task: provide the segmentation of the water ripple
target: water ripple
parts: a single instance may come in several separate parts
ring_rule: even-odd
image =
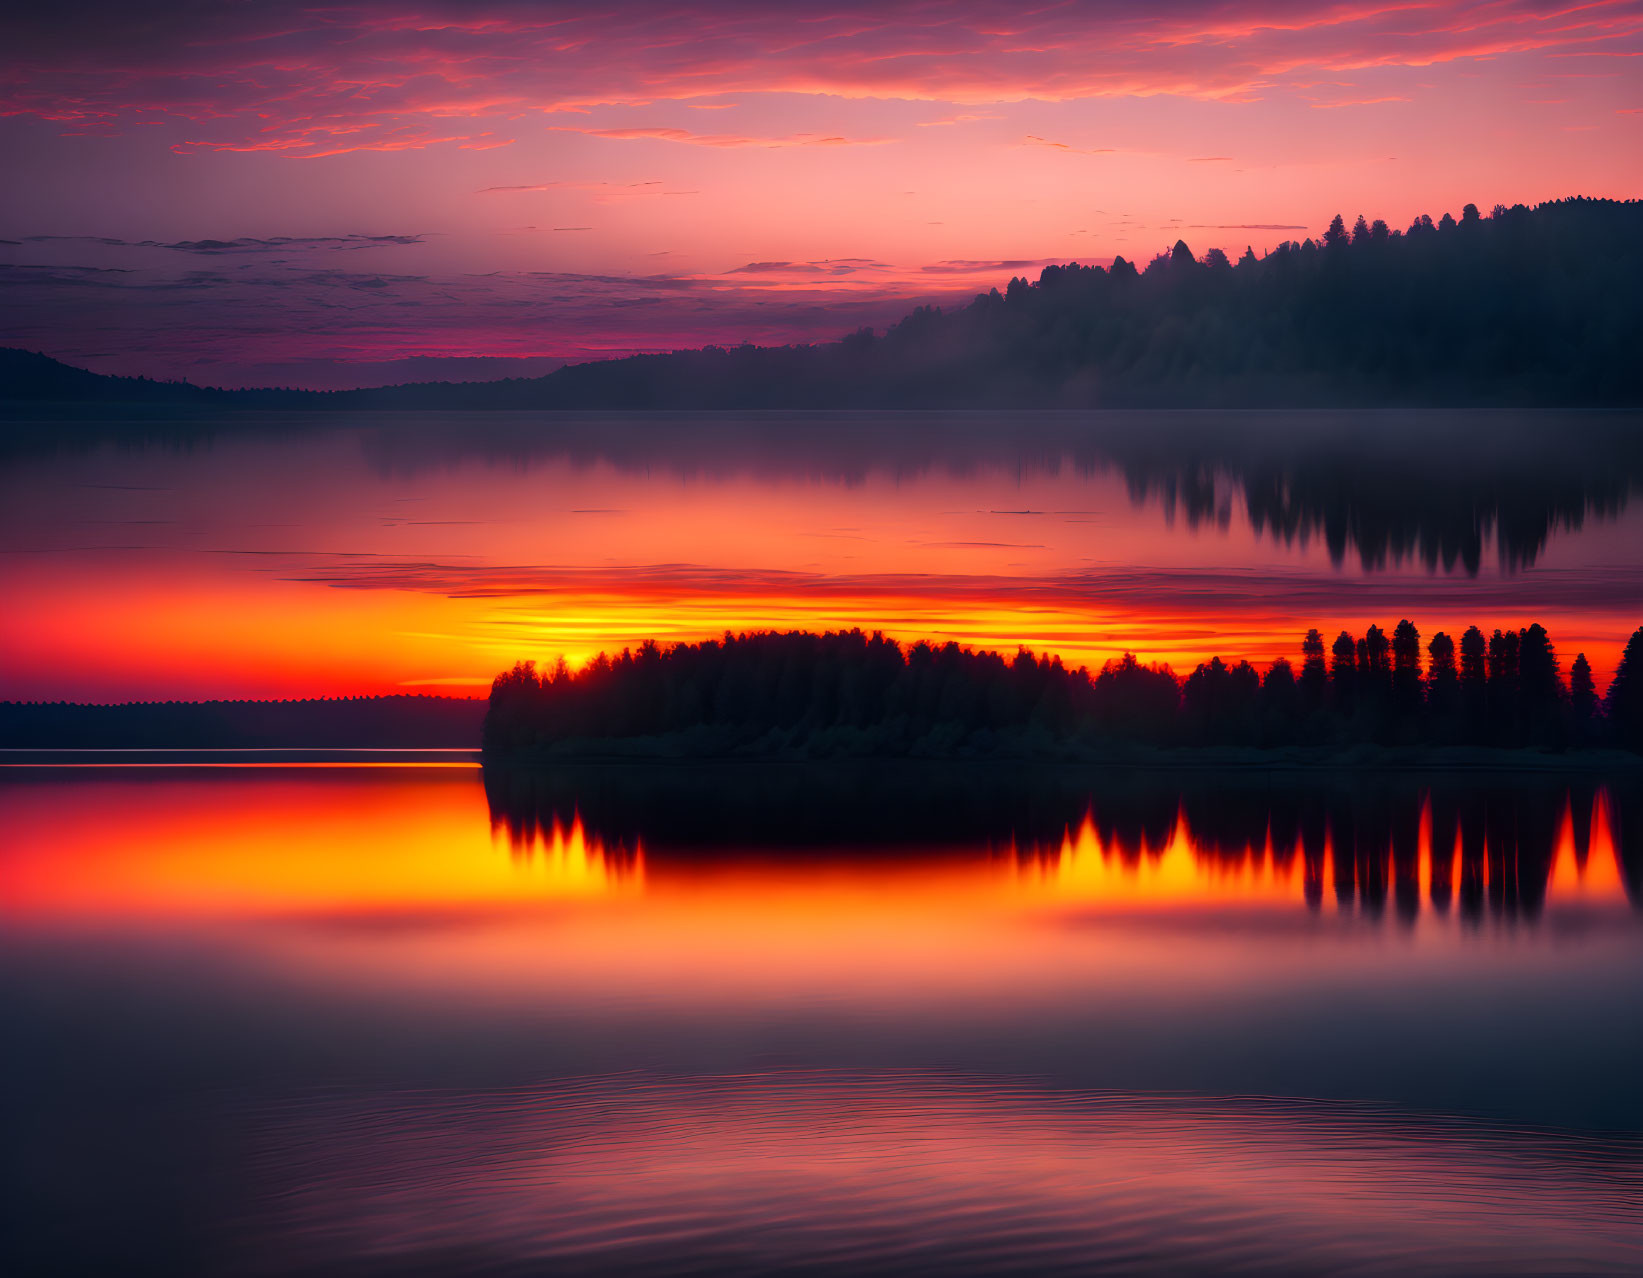
[[[922,1072],[793,1072],[706,1078],[616,1074],[488,1093],[308,1094],[250,1112],[265,1206],[247,1229],[261,1272],[709,1273],[1169,1273],[1201,1271],[1295,1274],[1639,1272],[1643,1259],[1643,1140],[1530,1130],[1327,1102],[1054,1091],[1030,1083]]]

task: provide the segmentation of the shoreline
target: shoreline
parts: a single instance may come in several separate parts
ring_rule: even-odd
[[[214,767],[464,767],[519,774],[579,770],[663,773],[683,770],[776,769],[787,771],[841,772],[856,769],[889,769],[914,773],[935,769],[1007,773],[1176,772],[1258,775],[1300,773],[1501,773],[1586,775],[1643,773],[1643,755],[1619,749],[1581,749],[1558,752],[1480,747],[1405,749],[1384,747],[1248,749],[1201,747],[1058,755],[868,755],[858,756],[732,753],[687,755],[655,751],[487,751],[477,747],[288,746],[276,747],[92,747],[0,747],[0,771],[19,769]]]

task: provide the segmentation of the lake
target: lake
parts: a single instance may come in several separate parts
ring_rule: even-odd
[[[1526,753],[1516,774],[761,763],[483,768],[455,739],[421,754],[127,754],[79,766],[0,759],[0,1081],[6,1271],[285,1274],[887,1272],[1636,1273],[1643,1262],[1643,785],[1634,766],[1586,774]],[[1602,688],[1643,612],[1643,422],[1636,414],[1350,413],[319,414],[16,416],[0,433],[0,699],[282,698],[412,692],[478,695],[510,664],[758,627],[845,627],[1102,660],[1295,659],[1305,630],[1547,626],[1564,667],[1585,651]]]
[[[244,415],[228,418],[8,420],[0,434],[0,699],[105,700],[484,692],[494,674],[520,658],[577,660],[651,640],[697,639],[746,628],[862,628],[1015,650],[1017,643],[1096,665],[1127,650],[1185,671],[1209,657],[1298,660],[1301,635],[1413,620],[1423,633],[1544,623],[1566,664],[1585,651],[1603,685],[1643,613],[1643,515],[1631,498],[1643,478],[1643,420],[1626,413],[1312,412],[865,413]]]
[[[294,1274],[864,1272],[1637,1273],[1643,1252],[1643,786],[1637,776],[1104,773],[976,765],[590,767],[512,774],[443,755],[391,766],[115,766],[0,768],[0,940],[8,1271]]]

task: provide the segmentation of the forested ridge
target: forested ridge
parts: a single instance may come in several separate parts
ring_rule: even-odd
[[[715,347],[570,365],[544,377],[469,384],[430,383],[354,391],[210,391],[181,384],[98,377],[27,352],[0,352],[0,399],[186,400],[210,407],[483,409],[956,407],[1007,406],[1637,405],[1643,396],[1643,202],[1576,198],[1420,218],[1400,230],[1379,219],[1337,217],[1320,237],[1282,243],[1264,256],[1193,250],[1181,240],[1144,264],[1052,265],[956,308],[918,307],[884,333],[863,328],[837,342],[814,345]]]
[[[1331,642],[1315,629],[1301,639],[1299,667],[1282,657],[1262,672],[1247,662],[1206,661],[1182,679],[1170,669],[1123,656],[1094,673],[1022,649],[1012,658],[951,643],[902,645],[875,632],[758,632],[665,647],[651,642],[572,670],[562,661],[546,672],[525,661],[495,678],[484,728],[484,747],[495,754],[545,752],[939,757],[1064,754],[1107,746],[1464,746],[1562,748],[1610,745],[1643,750],[1643,626],[1633,635],[1607,692],[1601,697],[1583,653],[1567,669],[1543,627],[1433,635],[1427,643],[1406,619],[1388,633],[1373,625],[1360,638],[1343,631]]]
[[[0,749],[222,749],[350,747],[355,748],[471,748],[478,744],[485,703],[479,699],[416,694],[275,700],[157,701],[98,704],[59,702],[0,702]]]

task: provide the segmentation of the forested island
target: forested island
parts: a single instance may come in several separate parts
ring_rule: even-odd
[[[1046,266],[1035,281],[1020,276],[958,308],[919,307],[883,333],[864,328],[830,344],[698,349],[569,365],[541,378],[478,383],[425,383],[355,391],[215,390],[145,379],[103,377],[24,350],[0,350],[0,400],[189,405],[201,409],[574,409],[1231,406],[1636,406],[1643,395],[1643,200],[1570,199],[1417,218],[1404,230],[1377,219],[1337,217],[1319,237],[1284,243],[1263,256],[1194,251],[1181,240],[1141,266],[1119,257],[1108,267],[1074,264]]]
[[[902,645],[876,632],[758,632],[665,647],[651,642],[572,670],[562,661],[546,672],[525,661],[495,678],[484,726],[484,748],[490,758],[659,757],[1096,758],[1117,748],[1236,747],[1245,749],[1487,747],[1555,751],[1606,746],[1643,751],[1643,627],[1633,634],[1611,684],[1601,696],[1584,654],[1575,656],[1566,678],[1551,638],[1539,624],[1487,634],[1474,625],[1456,639],[1441,631],[1425,642],[1407,619],[1388,633],[1373,625],[1360,638],[1343,631],[1330,642],[1315,628],[1302,639],[1299,668],[1282,657],[1261,672],[1248,662],[1204,661],[1182,680],[1167,666],[1143,664],[1129,654],[1094,673],[1021,649],[1013,658],[948,643]]]

